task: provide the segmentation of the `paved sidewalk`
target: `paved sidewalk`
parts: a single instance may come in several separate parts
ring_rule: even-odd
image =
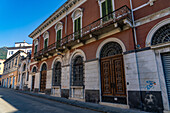
[[[118,108],[107,106],[102,105],[93,103],[85,102],[83,102],[75,100],[65,99],[67,98],[56,97],[48,95],[36,93],[29,92],[27,91],[23,91],[15,90],[16,92],[23,93],[29,95],[38,97],[43,98],[50,100],[56,101],[59,102],[66,104],[69,104],[70,105],[79,107],[92,110],[106,113],[147,113],[147,112],[136,110],[128,109]]]

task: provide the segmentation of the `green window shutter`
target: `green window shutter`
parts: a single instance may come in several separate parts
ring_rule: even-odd
[[[33,53],[37,53],[37,44],[35,47],[35,52]]]
[[[77,18],[74,22],[74,32],[78,31],[77,30]]]
[[[61,40],[61,29],[57,31],[57,41]]]
[[[80,23],[81,18],[81,17],[77,19],[77,24],[78,28],[77,31],[81,29],[81,21]]]
[[[112,4],[112,0],[107,0],[107,8],[108,12],[107,10],[108,13],[107,14],[111,13],[113,11]]]
[[[74,20],[74,33],[75,31],[74,35],[75,39],[80,38],[80,34],[81,24],[81,17],[77,18],[79,19]]]
[[[107,12],[106,14],[106,2],[103,2],[102,5],[102,17],[106,16]]]
[[[48,44],[48,39],[49,38],[45,39],[45,44],[44,48],[47,48]]]

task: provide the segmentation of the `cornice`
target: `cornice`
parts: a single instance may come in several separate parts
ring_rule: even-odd
[[[79,1],[84,1],[82,0],[69,0],[66,2],[58,9],[49,17],[39,26],[29,35],[29,37],[34,39],[34,37],[38,36],[36,35],[43,33],[41,32],[45,30],[43,29],[45,29],[53,23],[57,21],[56,20],[67,11],[73,7],[73,5],[74,5]]]

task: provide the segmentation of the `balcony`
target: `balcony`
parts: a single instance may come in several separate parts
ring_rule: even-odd
[[[120,8],[105,16],[99,19],[84,27],[78,31],[73,33],[50,45],[48,47],[41,50],[34,54],[34,59],[37,60],[41,60],[41,58],[46,57],[50,56],[48,55],[53,55],[57,51],[62,52],[66,49],[70,49],[75,45],[79,43],[81,43],[85,44],[87,40],[94,38],[97,40],[99,35],[106,33],[115,29],[119,27],[122,31],[124,26],[127,26],[127,24],[131,26],[132,19],[131,18],[131,10],[126,6],[124,6]]]

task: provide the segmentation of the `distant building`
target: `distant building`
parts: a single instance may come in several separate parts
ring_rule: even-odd
[[[20,60],[19,60],[18,75],[20,75],[18,79],[19,79],[17,82],[17,86],[19,89],[26,90],[30,90],[28,88],[29,76],[29,72],[30,68],[29,70],[30,65],[29,67],[31,60],[31,54],[29,53],[27,53],[27,56],[22,56]]]
[[[31,53],[32,49],[32,44],[28,44],[28,43],[24,41],[25,42],[17,42],[15,43],[15,47],[8,47],[7,50],[8,50],[7,55],[7,59],[17,52],[19,50],[21,50],[25,52],[25,53],[29,53],[27,52]]]
[[[1,84],[1,79],[3,72],[4,64],[2,63],[6,60],[0,59],[0,86]]]
[[[12,88],[16,88],[17,81],[20,79],[17,79],[21,77],[18,77],[18,69],[17,71],[19,64],[19,62],[23,55],[25,58],[27,55],[28,54],[23,51],[20,50],[18,51],[10,57],[5,61],[4,62],[4,70],[1,80],[2,78],[2,85],[3,87]]]

